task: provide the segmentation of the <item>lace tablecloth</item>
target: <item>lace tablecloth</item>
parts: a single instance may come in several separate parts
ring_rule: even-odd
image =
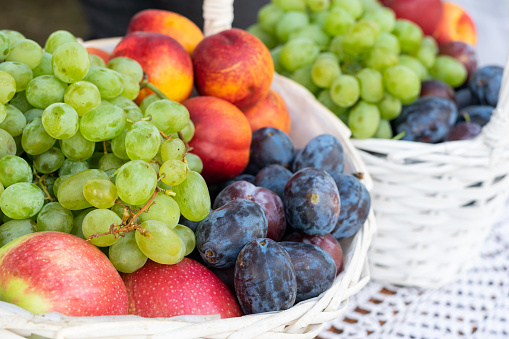
[[[391,284],[372,281],[349,301],[348,309],[342,318],[330,322],[320,334],[318,339],[363,338],[434,339],[466,338],[493,339],[509,338],[509,206],[505,214],[498,223],[494,226],[484,244],[481,257],[466,274],[456,282],[444,286],[438,289],[424,289],[408,287],[399,287]]]

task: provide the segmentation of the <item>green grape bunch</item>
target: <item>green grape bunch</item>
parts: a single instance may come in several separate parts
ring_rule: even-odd
[[[164,264],[175,264],[194,250],[196,240],[192,230],[178,223],[181,217],[194,221],[202,220],[208,215],[211,205],[209,192],[201,173],[203,164],[197,155],[190,153],[189,141],[193,138],[195,128],[186,107],[169,99],[146,80],[143,69],[137,61],[124,57],[113,58],[107,62],[89,53],[70,32],[60,30],[52,33],[43,46],[13,30],[0,30],[0,244],[5,244],[25,234],[44,231],[66,232],[82,238],[96,246],[106,248],[110,260],[119,272],[131,273],[142,267],[148,259]],[[134,101],[144,86],[156,92],[137,105]]]

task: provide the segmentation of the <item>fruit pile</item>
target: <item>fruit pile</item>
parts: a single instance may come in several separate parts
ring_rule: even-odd
[[[275,0],[259,9],[257,23],[249,27],[248,31],[258,36],[270,49],[277,72],[294,80],[308,89],[325,106],[338,116],[351,130],[354,138],[393,138],[425,142],[436,142],[444,140],[457,140],[458,137],[445,137],[452,127],[461,121],[458,113],[454,91],[467,87],[470,80],[473,99],[470,104],[474,105],[484,104],[473,78],[477,63],[474,49],[470,44],[475,43],[475,27],[467,14],[459,6],[438,0],[405,1],[345,0],[324,1],[320,0]],[[445,87],[452,93],[453,104],[441,100],[427,98],[413,104],[419,97],[439,93],[434,90],[429,91],[424,87],[434,86]],[[500,85],[501,67],[488,77],[484,75],[489,71],[479,71],[482,81],[493,80],[491,85],[483,85],[495,93]],[[442,131],[431,139],[419,130],[436,128]],[[422,106],[421,101],[428,102],[442,113],[428,112],[429,105]],[[406,126],[410,110],[413,114],[411,128]],[[421,126],[421,122],[429,125]]]
[[[91,47],[87,49],[68,31],[56,31],[49,36],[44,47],[12,30],[0,30],[0,119],[0,300],[15,303],[35,313],[56,312],[77,316],[133,314],[149,317],[168,317],[183,314],[218,314],[224,317],[286,309],[326,291],[343,268],[343,255],[339,241],[356,235],[370,212],[370,195],[356,174],[346,174],[348,159],[339,140],[327,134],[317,136],[297,151],[288,135],[291,119],[282,98],[270,88],[274,70],[270,53],[260,40],[244,30],[232,29],[204,38],[198,34],[187,44],[162,33],[144,32],[138,27],[122,38],[111,54]],[[167,11],[143,11],[133,18],[131,29],[136,21],[165,16],[190,24],[186,18]],[[198,93],[190,99],[193,85]]]

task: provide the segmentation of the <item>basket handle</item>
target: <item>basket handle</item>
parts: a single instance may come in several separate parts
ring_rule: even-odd
[[[203,29],[205,37],[208,36],[230,28],[231,28],[234,16],[233,11],[233,4],[234,0],[204,0],[203,5],[204,29]]]

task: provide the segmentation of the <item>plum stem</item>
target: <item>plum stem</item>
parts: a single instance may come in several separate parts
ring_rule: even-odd
[[[406,131],[403,131],[393,137],[390,139],[395,140],[400,140],[407,134]]]

